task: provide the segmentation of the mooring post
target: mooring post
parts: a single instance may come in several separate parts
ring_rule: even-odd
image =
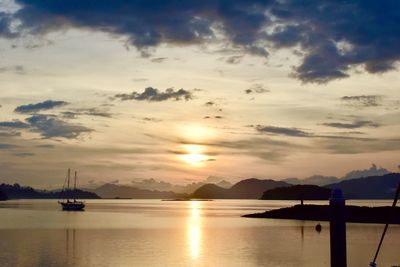
[[[330,247],[331,267],[347,267],[346,246],[346,232],[345,209],[345,200],[342,191],[339,189],[334,189],[331,196],[329,204],[330,204]]]

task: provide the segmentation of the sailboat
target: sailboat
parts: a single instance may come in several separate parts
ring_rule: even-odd
[[[70,169],[68,169],[67,176],[66,181],[67,179],[67,187],[65,190],[65,182],[62,193],[66,193],[67,198],[62,201],[57,202],[62,206],[62,210],[65,211],[83,211],[85,207],[85,205],[83,201],[79,201],[75,198],[77,179],[77,173],[75,170],[74,181],[74,185],[72,193],[74,195],[72,201],[70,198],[71,194],[70,185]]]

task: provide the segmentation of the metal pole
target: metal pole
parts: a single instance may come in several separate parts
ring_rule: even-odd
[[[339,189],[333,189],[329,204],[330,206],[330,243],[331,263],[331,267],[347,267],[346,244],[346,232],[345,209],[345,200],[342,191]]]
[[[389,214],[388,222],[386,224],[383,232],[377,249],[373,260],[370,264],[371,267],[377,267],[376,262],[381,246],[383,242],[384,238],[389,226],[390,219],[392,219],[393,215]],[[400,192],[400,184],[399,182],[395,195],[394,200],[392,204],[392,212],[394,211],[395,207],[396,207]]]

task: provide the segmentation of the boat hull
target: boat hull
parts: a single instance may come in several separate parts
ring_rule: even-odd
[[[82,202],[60,202],[63,211],[83,211],[85,207],[85,204]]]

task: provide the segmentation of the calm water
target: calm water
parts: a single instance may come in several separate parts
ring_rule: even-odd
[[[203,202],[175,202],[155,200],[87,200],[87,210],[83,212],[61,212],[55,200],[20,200],[0,203],[0,267],[69,266],[87,267],[92,266],[211,266],[329,266],[329,225],[322,222],[322,233],[317,233],[314,229],[316,222],[243,218],[240,215],[286,206],[290,206],[294,202],[250,200],[222,200]],[[349,266],[367,266],[373,256],[383,228],[383,225],[363,224],[347,224],[347,230]],[[379,259],[379,266],[400,265],[400,226],[390,226]],[[355,204],[382,205],[390,205],[389,201],[359,201]]]

